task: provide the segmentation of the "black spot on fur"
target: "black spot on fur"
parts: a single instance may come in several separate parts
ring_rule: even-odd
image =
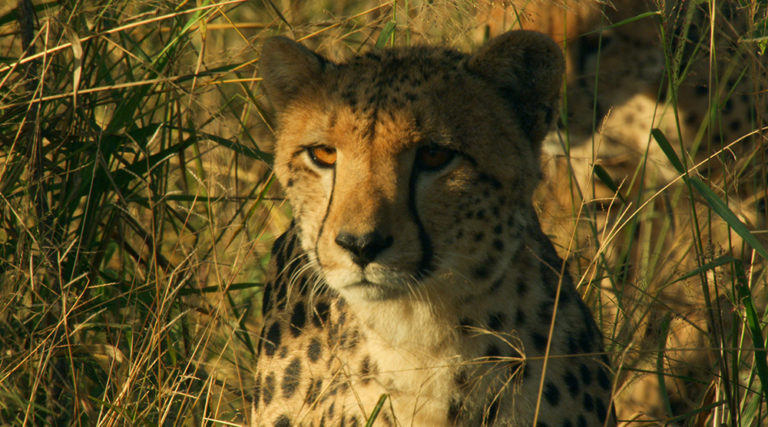
[[[487,265],[482,265],[473,269],[473,275],[479,279],[483,279],[487,278],[490,274],[490,271]]]
[[[547,402],[552,406],[557,406],[560,401],[560,394],[559,390],[553,383],[548,381],[545,385],[544,389],[543,394]]]
[[[268,328],[264,343],[264,350],[267,356],[273,356],[275,353],[281,342],[281,334],[279,322],[275,322]]]
[[[489,175],[485,174],[480,174],[479,179],[482,182],[486,182],[490,184],[494,188],[492,189],[498,190],[502,188],[502,186],[500,182],[493,177]]]
[[[274,424],[274,427],[290,427],[291,425],[291,421],[289,417],[285,414],[284,414],[277,418],[277,419]]]
[[[371,380],[370,376],[371,372],[371,364],[370,357],[366,356],[361,363],[360,372],[360,373],[363,383],[367,383]]]
[[[502,330],[505,317],[504,313],[500,312],[492,313],[489,317],[488,324],[489,330],[497,332]]]
[[[523,280],[518,280],[517,285],[517,292],[518,296],[522,297],[523,296],[527,293],[528,289],[528,283]]]
[[[588,367],[584,364],[580,364],[579,369],[582,382],[587,386],[591,384],[592,380],[592,374]]]
[[[576,398],[579,392],[580,386],[579,388],[579,383],[578,379],[574,373],[570,370],[566,370],[564,377],[564,382],[566,386],[571,397]]]
[[[722,110],[722,113],[727,115],[728,114],[733,110],[733,103],[729,98],[725,103]]]
[[[283,398],[290,398],[298,387],[301,377],[301,366],[299,358],[294,358],[285,370],[282,383]]]
[[[540,305],[538,309],[538,313],[539,321],[546,324],[550,323],[552,319],[553,311],[553,307],[554,301],[546,301]]]
[[[479,242],[483,240],[484,238],[484,233],[480,232],[478,232],[474,234],[473,239],[475,242]]]
[[[504,244],[502,240],[500,239],[494,239],[493,242],[493,247],[498,251],[502,251],[504,247]]]
[[[537,332],[533,332],[532,336],[534,347],[537,351],[541,352],[545,352],[548,339],[547,335]]]
[[[608,354],[601,354],[599,357],[601,361],[606,365],[604,366],[610,366],[610,361],[607,355]]]
[[[468,384],[468,379],[466,371],[460,371],[455,375],[454,380],[455,384],[461,389],[466,387]]]
[[[384,413],[380,413],[379,418],[386,426],[393,426],[394,424],[392,420],[387,412],[382,412]]]
[[[585,415],[579,415],[577,418],[577,426],[580,427],[587,427],[588,425],[585,417],[583,416]]]
[[[462,334],[469,334],[470,332],[475,326],[472,320],[468,318],[462,318],[460,321],[460,330]]]
[[[503,228],[501,224],[497,224],[493,229],[494,234],[497,235],[501,235],[503,231]]]
[[[263,400],[265,406],[269,405],[274,395],[275,381],[274,374],[270,372],[265,378],[261,392],[262,398],[262,402]]]
[[[336,340],[339,328],[339,325],[336,323],[330,323],[329,327],[327,328],[328,334],[328,339],[329,347],[332,347],[336,345]]]
[[[290,330],[293,337],[298,337],[301,333],[305,325],[306,319],[306,314],[305,307],[303,302],[299,302],[294,305],[293,311],[290,322]]]
[[[607,416],[607,409],[605,404],[601,399],[597,398],[595,398],[595,411],[598,418],[598,419],[602,425],[603,424]]]
[[[309,404],[313,404],[318,400],[319,394],[322,389],[322,383],[323,383],[321,379],[317,379],[316,381],[310,382],[305,399],[305,403]]]
[[[348,332],[350,333],[345,332],[346,336],[346,342],[342,344],[344,349],[350,350],[356,347],[360,339],[360,335],[358,329],[354,329]]]
[[[253,395],[252,400],[254,408],[254,409],[258,409],[260,399],[261,395],[261,380],[260,376],[256,378],[255,385],[253,391]]]
[[[588,330],[584,329],[584,330],[580,331],[578,335],[578,339],[579,345],[583,353],[590,353],[592,350],[593,336]]]
[[[499,407],[499,398],[495,398],[489,405],[483,421],[482,425],[494,425],[496,421],[498,413]]]
[[[584,393],[583,400],[583,405],[584,409],[588,412],[591,412],[594,408],[594,404],[592,396],[588,393]]]
[[[311,362],[317,362],[321,354],[322,350],[321,344],[319,340],[315,337],[313,337],[310,342],[307,349],[307,355]]]
[[[504,284],[503,278],[500,278],[492,284],[490,288],[488,290],[489,294],[493,294]]]
[[[516,315],[515,324],[517,327],[521,327],[525,325],[526,319],[525,313],[522,309],[518,309]]]
[[[458,420],[462,406],[462,401],[455,397],[450,400],[448,411],[448,420],[451,424],[455,424]]]
[[[328,320],[330,306],[325,302],[319,302],[315,307],[313,311],[312,321],[314,325],[319,328],[326,324]]]
[[[573,425],[570,419],[565,419],[562,424],[562,427],[573,427]]]
[[[501,354],[500,350],[497,345],[493,344],[490,344],[486,350],[485,355],[486,357],[491,358],[496,358],[500,356]]]
[[[611,385],[610,382],[609,378],[606,372],[606,369],[602,368],[598,368],[597,372],[596,373],[596,378],[598,383],[602,389],[607,390],[609,389]]]
[[[567,341],[568,350],[568,354],[578,354],[579,352],[578,345],[575,338],[572,336],[568,336]]]

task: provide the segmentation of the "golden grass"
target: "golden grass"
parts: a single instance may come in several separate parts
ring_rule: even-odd
[[[759,425],[766,420],[765,352],[766,260],[756,246],[766,246],[767,201],[765,67],[766,7],[760,2],[704,2],[682,9],[672,2],[613,1],[560,1],[470,2],[463,0],[374,2],[359,0],[296,3],[223,1],[201,6],[166,1],[60,3],[24,0],[0,8],[0,424],[227,424],[244,422],[257,343],[260,288],[272,239],[289,223],[290,213],[274,186],[269,164],[272,120],[258,87],[258,54],[261,41],[272,34],[287,34],[336,59],[363,51],[378,41],[401,45],[428,42],[469,49],[488,36],[520,25],[549,32],[568,47],[569,70],[559,131],[546,140],[542,164],[546,175],[537,200],[543,225],[570,262],[576,281],[603,327],[616,374],[616,405],[621,418],[649,423]],[[641,68],[659,58],[658,67]]]

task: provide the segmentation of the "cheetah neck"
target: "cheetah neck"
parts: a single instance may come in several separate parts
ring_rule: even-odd
[[[486,314],[487,308],[497,306],[496,311],[513,312],[517,304],[514,288],[521,275],[520,271],[505,263],[500,274],[492,278],[492,282],[481,284],[469,283],[455,276],[441,279],[437,285],[429,287],[415,297],[373,301],[363,300],[349,301],[349,307],[359,320],[369,338],[379,341],[381,346],[388,350],[405,352],[418,359],[433,362],[435,358],[442,359],[452,359],[460,356],[465,345],[463,341],[469,335],[476,336],[489,332],[489,323]],[[452,300],[445,300],[443,289],[466,289],[472,286],[483,290],[464,294]],[[509,254],[509,258],[515,256],[519,257],[521,250]]]

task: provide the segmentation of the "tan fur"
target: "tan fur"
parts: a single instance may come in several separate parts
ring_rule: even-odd
[[[536,420],[546,425],[613,424],[610,407],[611,381],[600,333],[567,274],[561,276],[562,262],[540,229],[530,201],[539,176],[537,159],[541,140],[553,121],[564,62],[555,44],[544,35],[528,32],[510,32],[488,42],[471,56],[445,49],[425,47],[379,51],[336,65],[285,39],[274,39],[266,43],[261,63],[265,90],[280,114],[275,169],[295,213],[295,226],[276,243],[264,303],[265,315],[252,420],[254,425],[344,425],[364,423],[381,395],[387,398],[378,425],[431,426],[454,425],[530,425]],[[308,146],[335,149],[336,163],[330,168],[314,162]],[[418,158],[428,149],[447,154],[449,160],[433,171]],[[375,235],[376,252],[349,247],[350,235],[356,243]]]

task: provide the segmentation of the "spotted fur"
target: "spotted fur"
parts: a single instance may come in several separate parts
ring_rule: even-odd
[[[472,55],[435,47],[378,50],[337,65],[283,37],[266,42],[261,63],[265,91],[279,113],[275,169],[295,213],[295,224],[275,242],[263,306],[264,318],[252,415],[253,425],[364,425],[380,398],[386,398],[375,425],[441,426],[514,425],[522,426],[613,425],[611,402],[612,379],[600,332],[534,214],[530,198],[538,179],[539,146],[553,119],[563,68],[562,56],[553,41],[535,32],[515,31],[493,39]],[[311,154],[316,147],[334,153],[335,164],[319,161]]]

